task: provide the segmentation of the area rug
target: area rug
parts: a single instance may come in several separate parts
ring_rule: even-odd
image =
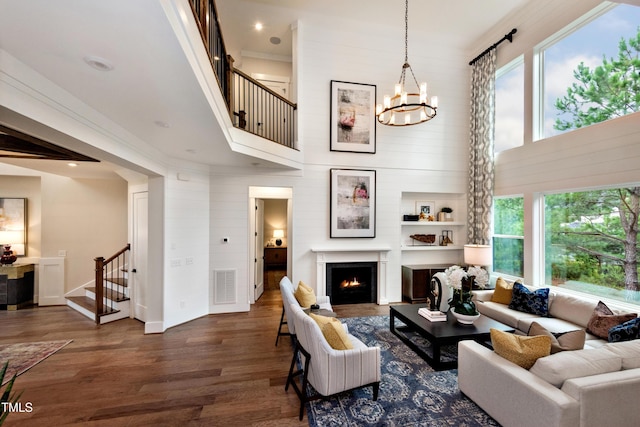
[[[4,367],[4,363],[8,361],[9,365],[3,381],[3,385],[11,379],[15,374],[20,375],[72,342],[71,340],[68,341],[55,341],[39,342],[8,344],[0,345],[0,365]]]
[[[379,346],[381,350],[381,381],[378,400],[373,402],[371,387],[364,388],[338,394],[328,399],[309,402],[306,406],[309,423],[311,427],[344,426],[392,426],[396,427],[421,426],[499,426],[499,424],[459,391],[457,383],[457,370],[435,372],[428,364],[389,331],[389,316],[365,317],[340,319],[349,326],[349,332],[370,346]],[[429,343],[418,336],[411,338],[428,351]],[[443,350],[447,360],[456,356],[455,348]]]

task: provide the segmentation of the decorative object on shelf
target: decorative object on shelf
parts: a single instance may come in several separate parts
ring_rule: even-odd
[[[376,185],[376,170],[330,169],[330,238],[350,238],[354,237],[371,238],[375,237]]]
[[[409,236],[411,237],[411,238],[417,241],[428,244],[429,245],[433,245],[435,244],[436,236],[435,234],[414,234]]]
[[[281,246],[283,242],[282,240],[284,237],[284,230],[280,229],[275,229],[273,232],[273,237],[275,240],[276,247],[277,246]]]
[[[420,221],[433,221],[435,213],[435,201],[416,201],[416,213],[418,214]]]
[[[374,111],[376,95],[376,86],[372,85],[331,80],[331,108],[330,151],[336,151],[366,153],[376,153],[376,132]]]
[[[448,207],[442,207],[440,212],[438,214],[438,221],[444,221],[442,222],[449,221],[453,221],[453,219],[452,212],[453,212],[452,208]]]
[[[419,215],[405,215],[407,214],[403,215],[403,221],[418,221],[419,219]]]
[[[27,198],[0,198],[0,245],[4,246],[4,251],[6,255],[19,256],[25,256],[26,252],[27,234],[26,236],[27,224]],[[12,254],[6,254],[9,250]]]
[[[479,313],[476,308],[475,304],[472,300],[472,289],[474,282],[480,288],[484,288],[488,282],[488,273],[486,279],[483,274],[477,270],[473,271],[483,276],[480,281],[476,281],[476,276],[471,275],[460,266],[454,265],[445,270],[445,275],[447,279],[447,284],[452,290],[452,298],[448,301],[450,308],[457,320],[463,324],[469,324],[479,317]]]
[[[427,83],[423,82],[419,84],[411,67],[408,61],[408,0],[405,0],[405,56],[400,76],[399,81],[395,86],[394,96],[385,95],[383,104],[376,105],[376,116],[379,123],[391,126],[405,126],[419,124],[433,119],[437,115],[438,99],[436,96],[432,96],[430,102],[427,95]],[[409,69],[415,85],[411,92],[405,83],[406,73]]]
[[[453,230],[442,230],[442,233],[440,237],[440,246],[446,246],[452,244],[453,244]]]

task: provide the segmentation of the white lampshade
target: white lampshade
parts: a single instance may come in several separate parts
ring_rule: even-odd
[[[273,237],[276,238],[280,238],[280,239],[284,237],[284,230],[280,229],[275,229],[273,233]]]
[[[24,232],[16,230],[4,230],[0,232],[0,244],[3,245],[7,244],[11,245],[24,243]]]
[[[492,247],[488,245],[466,244],[468,245],[464,245],[464,262],[469,265],[476,266],[484,266],[491,265],[493,256]]]

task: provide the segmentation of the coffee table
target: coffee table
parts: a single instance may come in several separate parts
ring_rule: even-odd
[[[482,315],[471,325],[460,325],[451,314],[447,314],[447,321],[437,322],[432,322],[417,313],[421,307],[427,307],[427,304],[390,305],[390,331],[434,368],[438,370],[452,369],[457,367],[457,361],[441,361],[441,346],[455,344],[461,341],[470,339],[487,346],[490,341],[490,329],[494,328],[507,332],[514,332],[513,328]],[[430,342],[433,350],[432,357],[398,330],[408,330],[416,332]],[[407,326],[397,328],[395,324],[397,318]]]

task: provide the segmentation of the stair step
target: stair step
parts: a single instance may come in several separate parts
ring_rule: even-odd
[[[104,280],[123,287],[127,287],[128,286],[128,282],[127,278],[121,277],[113,277],[111,278],[105,278]]]
[[[66,298],[83,308],[91,312],[95,313],[96,305],[95,300],[86,296],[71,296]],[[120,311],[109,307],[105,306],[104,309],[105,313],[101,314],[100,316],[116,313]]]
[[[108,289],[104,289],[103,292],[103,297],[104,297],[112,301],[119,302],[129,300],[129,297],[124,294],[123,293]],[[85,289],[90,292],[91,292],[95,295],[96,291],[96,287],[86,287]]]

